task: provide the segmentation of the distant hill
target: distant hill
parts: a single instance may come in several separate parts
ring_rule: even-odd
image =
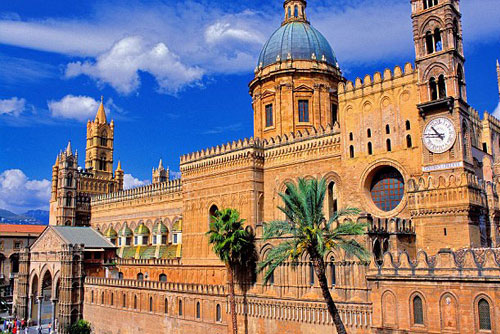
[[[49,212],[44,210],[30,210],[25,213],[21,215],[16,214],[10,211],[4,209],[0,209],[0,223],[9,224],[34,224],[36,225],[43,224],[47,225],[49,222]]]

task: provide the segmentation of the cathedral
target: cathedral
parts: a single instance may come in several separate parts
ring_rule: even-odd
[[[335,250],[326,256],[329,287],[349,334],[405,333],[500,333],[500,205],[497,187],[500,182],[500,121],[487,113],[481,116],[468,102],[459,0],[411,0],[415,61],[347,82],[329,41],[308,21],[306,0],[285,0],[283,5],[284,21],[263,46],[249,87],[254,115],[254,136],[180,156],[181,177],[173,180],[161,162],[153,171],[153,184],[123,191],[123,171],[119,162],[113,174],[114,122],[108,123],[102,103],[94,121],[88,121],[85,168],[78,167],[78,154],[70,146],[58,155],[53,170],[50,225],[30,248],[22,250],[15,294],[17,314],[35,324],[54,322],[59,333],[66,334],[68,325],[82,318],[90,322],[96,334],[172,333],[215,334],[229,333],[232,327],[225,267],[212,252],[206,235],[212,215],[220,208],[236,208],[257,237],[257,247],[261,260],[274,245],[262,241],[263,223],[283,218],[279,194],[300,177],[327,179],[326,217],[344,207],[357,207],[363,212],[356,219],[369,225],[361,243],[374,255],[368,263]],[[281,265],[267,285],[260,273],[255,285],[237,290],[238,331],[249,334],[331,333],[335,330],[309,259],[303,257],[297,266]],[[500,66],[497,67],[500,95]]]

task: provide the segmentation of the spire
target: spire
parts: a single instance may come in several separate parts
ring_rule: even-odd
[[[306,11],[307,4],[306,0],[285,0],[284,2],[285,16],[283,24],[286,24],[290,22],[307,22]]]
[[[101,102],[96,116],[95,121],[99,123],[107,123],[106,115],[103,103],[103,96],[101,96]]]
[[[56,158],[55,165],[54,163],[55,166],[59,164],[59,155],[57,155]]]
[[[498,60],[497,60],[496,64],[497,74],[498,90],[499,94],[499,101],[500,99],[500,64]]]
[[[72,152],[71,141],[69,141],[66,149],[66,155],[68,156],[72,155]]]
[[[162,159],[160,159],[159,163],[158,170],[160,170],[164,169],[162,161]]]
[[[121,165],[121,161],[118,161],[118,165],[117,166],[116,171],[123,171]]]

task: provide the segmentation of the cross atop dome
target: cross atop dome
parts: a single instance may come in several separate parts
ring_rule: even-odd
[[[285,0],[283,5],[285,10],[285,18],[282,24],[286,24],[290,22],[307,22],[306,10],[307,4],[306,0]]]

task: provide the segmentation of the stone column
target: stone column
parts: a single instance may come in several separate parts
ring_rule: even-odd
[[[27,320],[26,318],[28,325],[32,320],[32,304],[34,296],[31,293],[28,297],[28,309]]]
[[[55,326],[56,313],[56,309],[57,299],[52,299],[52,308],[51,325],[52,331],[53,333],[57,333],[57,330]]]
[[[38,296],[38,305],[37,326],[40,327],[41,327],[41,315],[43,300],[43,296]]]

